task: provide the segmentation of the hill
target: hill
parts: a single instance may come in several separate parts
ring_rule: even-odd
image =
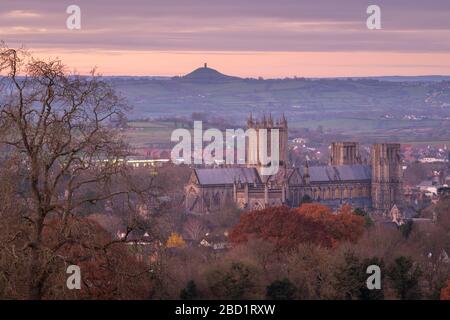
[[[237,80],[241,78],[230,76],[223,74],[216,70],[208,67],[205,62],[204,67],[198,68],[193,71],[185,76],[181,77],[181,79],[189,81],[201,82],[205,83],[214,82],[219,82]],[[175,80],[178,78],[174,78]]]
[[[184,76],[165,79],[139,78],[107,78],[128,100],[134,111],[127,116],[131,119],[170,117],[181,117],[190,118],[193,113],[203,113],[210,117],[220,117],[239,126],[244,125],[249,111],[256,114],[269,113],[275,114],[284,112],[288,118],[290,128],[317,128],[332,129],[340,133],[380,139],[399,137],[399,140],[408,141],[412,138],[429,139],[450,139],[450,81],[410,81],[406,78],[402,81],[388,81],[368,78],[354,79],[337,79],[333,78],[321,79],[294,78],[286,79],[246,79],[229,76],[206,66],[197,69]]]

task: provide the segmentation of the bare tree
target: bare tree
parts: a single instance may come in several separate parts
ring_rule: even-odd
[[[207,232],[207,228],[205,226],[203,222],[198,219],[192,217],[187,220],[184,224],[183,229],[183,233],[186,235],[187,239],[198,241],[202,240],[202,236],[203,238]]]
[[[14,242],[20,236],[24,241],[20,249],[26,258],[27,299],[41,299],[46,281],[51,274],[53,261],[66,258],[61,253],[76,242],[79,246],[80,237],[74,238],[70,223],[73,217],[82,214],[86,204],[93,204],[118,196],[129,197],[140,192],[127,177],[127,169],[123,159],[128,153],[128,148],[114,124],[117,119],[122,119],[126,105],[109,84],[102,80],[94,70],[89,76],[81,76],[68,73],[64,64],[59,60],[47,60],[36,59],[23,49],[12,49],[1,43],[0,48],[0,146],[4,151],[5,160],[14,159],[13,166],[17,171],[22,183],[17,188],[15,201],[24,205],[17,212],[20,218],[18,225],[21,229],[7,241]],[[52,230],[52,241],[48,241],[46,234],[50,221],[57,219]],[[106,251],[114,242],[104,244],[100,249]]]

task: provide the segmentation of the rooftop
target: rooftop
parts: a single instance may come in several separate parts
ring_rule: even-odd
[[[235,181],[239,181],[239,180],[243,183],[261,183],[258,173],[255,168],[209,168],[205,169],[195,169],[195,173],[201,185],[219,185],[228,184],[232,185]]]

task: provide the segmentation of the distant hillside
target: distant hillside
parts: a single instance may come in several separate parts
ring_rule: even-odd
[[[373,77],[369,77],[367,78],[387,81],[410,82],[433,82],[446,81],[450,81],[450,76],[430,75],[426,76],[387,76]]]
[[[186,75],[182,77],[174,77],[174,80],[181,79],[189,81],[201,82],[205,83],[212,82],[219,82],[235,80],[239,80],[241,78],[225,75],[214,69],[207,67],[207,64],[205,63],[204,67],[199,68]]]
[[[414,77],[415,81],[403,81],[399,78],[389,78],[385,80],[367,78],[353,79],[307,79],[303,78],[287,79],[246,79],[228,76],[206,66],[197,69],[185,76],[166,79],[138,78],[108,78],[113,84],[128,100],[134,111],[128,115],[131,119],[169,117],[181,117],[190,118],[193,113],[203,113],[209,117],[220,117],[238,125],[243,125],[250,110],[256,114],[269,113],[275,114],[285,112],[291,128],[301,127],[314,128],[319,126],[345,133],[382,137],[395,135],[404,137],[417,136],[427,137],[432,136],[449,138],[450,118],[450,81],[427,81],[427,78]]]

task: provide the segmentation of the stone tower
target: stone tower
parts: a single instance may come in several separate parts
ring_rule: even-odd
[[[374,144],[371,151],[372,173],[371,191],[372,195],[372,207],[376,212],[384,215],[388,214],[394,205],[401,206],[402,191],[401,182],[401,159],[400,144],[394,143],[381,143],[379,144]]]
[[[359,144],[355,142],[333,142],[331,145],[331,149],[330,164],[334,166],[341,165],[350,165],[357,164],[361,163],[359,153]]]
[[[288,164],[288,128],[287,121],[284,115],[278,120],[274,120],[270,114],[268,118],[264,115],[260,121],[254,119],[251,113],[247,121],[247,129],[253,129],[256,134],[256,140],[249,137],[249,140],[254,142],[249,142],[246,148],[246,154],[247,166],[260,167],[262,164],[260,160],[259,149],[260,143],[259,138],[260,138],[259,134],[261,129],[267,129],[267,149],[270,156],[271,144],[271,130],[278,129],[279,133],[279,166],[282,167]]]

